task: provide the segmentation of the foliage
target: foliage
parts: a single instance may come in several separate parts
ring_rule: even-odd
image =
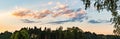
[[[5,31],[5,32],[0,34],[0,39],[9,39],[12,33],[7,31]]]
[[[115,30],[113,31],[116,35],[120,35],[120,13],[119,15],[117,10],[120,9],[120,0],[80,0],[83,1],[84,5],[85,5],[85,9],[89,8],[91,5],[91,1],[93,4],[93,1],[95,1],[94,4],[94,6],[97,10],[98,11],[100,12],[101,10],[106,9],[106,10],[111,12],[111,14],[113,17],[112,19],[111,17],[111,22],[115,24],[114,25]]]
[[[109,35],[97,34],[89,32],[85,32],[79,28],[77,27],[68,28],[65,30],[63,30],[63,27],[59,27],[59,28],[55,30],[50,30],[52,29],[48,28],[45,27],[43,31],[41,28],[33,27],[35,28],[22,28],[21,30],[13,32],[13,33],[7,31],[3,33],[0,34],[0,39],[120,39],[120,36],[114,35]]]
[[[23,28],[19,31],[15,31],[11,36],[11,39],[29,39],[29,35],[27,29],[28,28]]]

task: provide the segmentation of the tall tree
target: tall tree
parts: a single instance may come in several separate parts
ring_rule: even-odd
[[[106,10],[111,12],[111,16],[112,14],[113,18],[111,18],[111,21],[114,25],[115,30],[113,31],[116,35],[120,35],[120,15],[119,15],[117,10],[120,9],[120,0],[80,0],[83,1],[84,5],[85,5],[85,9],[89,8],[91,6],[91,2],[96,1],[94,3],[94,7],[98,8],[97,9],[98,12],[99,10],[99,12],[103,10],[103,9],[107,9]]]

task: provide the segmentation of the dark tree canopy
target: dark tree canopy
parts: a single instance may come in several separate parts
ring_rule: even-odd
[[[0,39],[9,39],[12,34],[11,32],[5,31],[4,33],[0,33]]]
[[[120,35],[120,15],[119,15],[117,10],[120,9],[120,0],[80,0],[83,1],[84,5],[85,5],[85,9],[89,8],[90,7],[92,2],[95,1],[94,3],[94,7],[96,7],[98,12],[100,12],[104,9],[106,9],[106,10],[111,12],[111,14],[113,17],[112,16],[111,21],[114,25],[115,30],[113,31],[116,35]]]
[[[90,31],[85,32],[79,28],[77,27],[68,28],[65,30],[63,30],[63,27],[59,27],[59,28],[55,30],[51,30],[50,28],[44,28],[44,30],[41,30],[41,28],[33,27],[35,28],[23,28],[20,30],[16,31],[12,33],[7,31],[3,33],[0,33],[0,39],[120,39],[120,36],[114,35],[106,35],[93,33],[89,32]]]

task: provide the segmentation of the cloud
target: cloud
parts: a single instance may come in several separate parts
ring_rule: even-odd
[[[89,20],[88,23],[94,23],[92,24],[99,23],[109,23],[111,21],[105,20]]]
[[[49,4],[47,5],[52,5],[54,3],[51,1],[47,3]]]
[[[19,17],[25,17],[34,12],[31,11],[31,10],[23,8],[15,8],[17,9],[13,11],[12,15]]]
[[[48,23],[53,24],[63,24],[67,22],[83,22],[83,19],[87,18],[87,16],[80,14],[76,14],[75,16],[68,19],[68,20],[56,21],[52,22],[48,22]]]
[[[24,23],[38,23],[38,22],[27,19],[22,19],[20,20]]]
[[[13,11],[12,15],[17,17],[26,18],[24,19],[30,18],[37,19],[41,19],[47,17],[48,15],[54,18],[63,16],[63,17],[67,18],[65,17],[70,18],[68,20],[64,20],[64,22],[69,22],[73,21],[72,22],[76,21],[80,21],[86,17],[86,11],[81,9],[82,8],[74,9],[70,9],[69,6],[68,6],[64,4],[59,4],[54,7],[58,7],[53,9],[53,10],[46,9],[34,11],[29,9],[21,8],[17,8]],[[25,20],[26,24],[28,22],[29,24],[28,20]],[[63,23],[63,21],[57,21],[62,23]],[[50,1],[50,3],[51,3],[51,2]],[[26,23],[26,21],[27,21],[27,22]],[[31,21],[30,20],[30,22],[31,22]]]
[[[70,20],[62,20],[64,21],[60,21],[48,22],[48,24],[62,24],[68,22],[70,22]]]
[[[33,17],[39,19],[43,18],[50,14],[51,13],[53,13],[49,10],[45,9],[46,10],[42,10],[33,14]]]
[[[49,24],[63,24],[69,22],[75,22],[75,20],[71,19],[67,20],[59,21],[49,22],[47,23]],[[82,22],[84,20],[79,20],[79,22]],[[77,21],[78,21],[78,20],[77,19]]]
[[[79,22],[83,22],[83,19],[87,18],[86,14],[85,16],[85,11],[83,15],[83,13],[80,12],[82,11],[74,13],[66,14],[64,14],[70,18],[68,20],[64,20],[60,21],[48,22],[51,24],[62,24],[68,22],[77,22],[75,21]]]
[[[52,13],[52,12],[46,9],[44,10],[38,11],[34,11],[27,9],[21,8],[17,9],[19,8],[15,9],[12,13],[13,16],[24,18],[30,18],[28,17],[32,18],[39,19],[46,17],[48,14]]]
[[[102,23],[99,21],[93,20],[91,20],[87,22],[91,23]]]

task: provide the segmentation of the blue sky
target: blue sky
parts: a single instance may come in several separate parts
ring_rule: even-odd
[[[0,0],[0,5],[3,5],[1,6],[0,7],[0,11],[8,11],[14,9],[16,7],[20,7],[32,9],[34,10],[39,9],[50,8],[56,5],[54,4],[57,2],[59,2],[65,4],[65,3],[69,5],[71,9],[72,8],[73,9],[80,8],[84,9],[84,7],[81,1],[79,0],[74,0],[76,1],[70,0],[63,0],[65,1],[61,0],[16,0],[12,1],[12,0],[11,1],[5,0]],[[86,10],[88,14],[88,15],[92,16],[92,18],[104,19],[109,17],[111,16],[110,12],[108,12],[105,10],[101,12],[100,13],[93,9],[95,8],[92,6],[92,11],[91,8],[87,10]],[[51,5],[47,5],[48,2],[53,2],[53,4]],[[42,7],[42,5],[43,5],[43,6]],[[82,5],[82,6],[81,7],[81,5]],[[48,6],[49,6],[49,7],[48,8]],[[104,15],[103,16],[103,14],[104,14]],[[95,17],[94,18],[94,16],[95,16]],[[99,17],[96,17],[97,16]],[[106,18],[104,18],[104,17],[105,17]]]
[[[15,1],[11,0],[0,0],[0,6],[1,4],[0,9],[0,14],[1,14],[0,18],[1,16],[0,20],[0,24],[7,26],[5,27],[9,29],[10,28],[6,25],[9,25],[13,27],[17,27],[15,25],[19,26],[20,28],[21,26],[21,25],[29,25],[26,27],[31,27],[33,25],[34,27],[34,25],[38,26],[40,26],[36,24],[40,24],[41,26],[41,23],[44,27],[44,25],[48,25],[53,26],[55,22],[55,25],[60,26],[66,27],[75,26],[82,27],[83,29],[88,28],[88,31],[91,31],[99,33],[103,33],[105,32],[105,34],[108,33],[106,34],[111,34],[112,32],[112,28],[113,30],[112,26],[109,21],[112,16],[111,17],[111,13],[105,10],[104,10],[99,13],[96,9],[95,7],[91,6],[89,9],[85,10],[84,7],[83,3],[79,0],[73,0],[75,1],[71,0],[13,0]],[[67,18],[63,16],[64,14],[61,15],[54,18],[50,16],[53,14],[47,14],[49,15],[41,19],[32,18],[28,18],[24,17],[22,18],[11,15],[14,11],[14,9],[15,11],[17,7],[18,9],[21,8],[24,10],[25,7],[25,11],[27,9],[34,11],[41,11],[45,9],[46,9],[53,12],[54,11],[56,11],[56,8],[55,10],[53,9],[55,6],[59,6],[56,4],[59,4],[68,5],[64,7],[69,8],[69,10],[73,10],[74,12],[71,13],[77,12],[75,11],[78,10],[80,7],[80,9],[85,11],[86,12],[85,17],[81,18],[80,16],[82,15],[76,15],[76,17],[72,18]],[[106,29],[106,31],[96,31],[101,29],[98,27],[102,27],[100,28],[105,27],[103,26],[109,27],[111,28]],[[91,28],[93,27],[93,25],[96,30],[92,29]],[[64,25],[68,25],[71,24],[70,26],[66,26]],[[80,26],[81,23],[83,26]],[[0,27],[4,27],[2,26],[0,26]],[[59,9],[62,10],[64,9]],[[84,18],[89,18],[87,19]],[[22,26],[23,27],[24,27],[26,26]],[[106,32],[109,31],[111,32]],[[31,23],[32,25],[30,25]],[[13,30],[15,30],[14,28]],[[89,30],[90,29],[92,30]]]

